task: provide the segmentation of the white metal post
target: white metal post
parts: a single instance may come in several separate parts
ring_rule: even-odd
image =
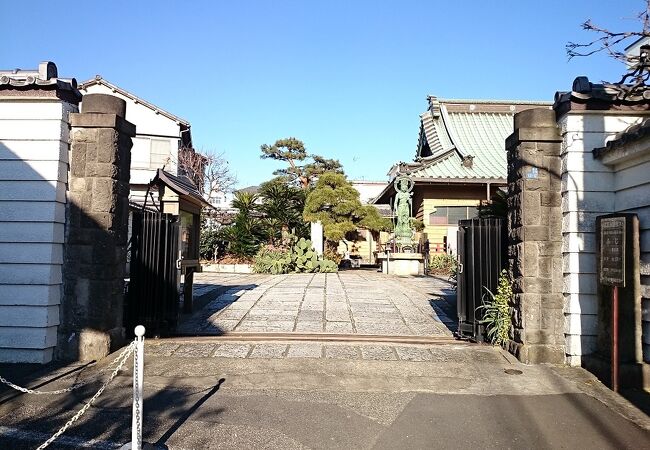
[[[136,343],[134,362],[133,393],[132,441],[131,446],[131,450],[142,450],[142,429],[143,407],[143,388],[144,366],[144,342],[145,326],[139,325],[135,327]]]

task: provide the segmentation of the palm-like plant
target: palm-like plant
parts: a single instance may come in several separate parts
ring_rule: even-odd
[[[265,237],[265,231],[262,222],[255,214],[257,210],[256,200],[258,199],[258,195],[248,192],[240,192],[236,192],[232,204],[238,211],[233,224],[221,230],[221,235],[223,239],[228,241],[228,251],[233,254],[240,257],[251,257],[256,253]]]
[[[260,191],[262,202],[259,209],[263,214],[267,227],[269,241],[274,244],[277,239],[292,232],[299,237],[305,237],[308,232],[306,224],[302,216],[305,199],[305,190],[289,185],[282,179],[275,179],[262,185]]]
[[[234,198],[232,202],[232,206],[238,209],[239,213],[243,213],[245,215],[249,215],[256,210],[256,202],[258,199],[258,195],[250,192],[240,191],[235,193]]]

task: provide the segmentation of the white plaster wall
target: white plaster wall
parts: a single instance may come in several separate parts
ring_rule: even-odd
[[[360,195],[360,199],[362,203],[366,204],[375,198],[385,189],[388,184],[387,182],[368,181],[362,180],[352,180],[350,181],[354,188],[358,191]]]
[[[596,346],[597,315],[598,311],[596,292],[597,285],[595,220],[596,216],[616,211],[616,175],[612,169],[593,158],[592,149],[601,147],[617,133],[640,121],[639,117],[587,112],[571,112],[558,120],[562,136],[562,176],[561,180],[563,220],[562,224],[563,244],[562,249],[563,257],[565,332],[568,364],[581,365],[581,356],[594,352]]]
[[[316,222],[311,222],[310,227],[310,236],[314,249],[318,255],[322,255],[324,251],[324,245],[323,226],[320,221]]]
[[[639,219],[641,261],[650,266],[650,140],[646,140],[639,143],[645,147],[638,157],[613,166],[615,173],[615,207],[617,212],[636,213]],[[642,293],[642,345],[644,361],[650,362],[650,275],[641,275]]]
[[[76,106],[58,100],[42,99],[22,100],[14,98],[0,98],[0,361],[44,363],[51,361],[56,341],[57,327],[59,323],[59,307],[61,296],[66,190],[68,165],[69,135],[68,114],[77,111]]]
[[[180,128],[178,123],[161,114],[157,113],[148,107],[136,102],[132,99],[112,90],[106,86],[95,84],[81,91],[85,94],[98,93],[116,96],[125,100],[127,104],[126,111],[126,120],[136,125],[136,136],[133,140],[133,147],[131,151],[132,160],[131,165],[131,184],[148,184],[150,180],[154,178],[157,168],[149,168],[151,146],[150,139],[169,140],[171,152],[169,163],[165,166],[165,170],[177,176],[177,167],[178,149],[181,143]]]

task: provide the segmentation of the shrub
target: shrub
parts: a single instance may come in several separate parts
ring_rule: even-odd
[[[233,225],[220,229],[219,233],[223,240],[228,242],[227,251],[236,256],[244,258],[254,256],[259,249],[263,233],[260,229],[260,223],[255,219],[246,219],[239,216]]]
[[[438,275],[443,275],[447,276],[454,275],[457,270],[457,261],[455,256],[451,254],[444,253],[440,253],[431,255],[430,259],[430,263],[429,270],[431,274]]]
[[[260,249],[254,258],[253,271],[257,273],[262,273],[279,274],[288,273],[291,262],[291,256],[287,250],[270,248],[265,246],[260,248]]]
[[[319,261],[320,266],[320,270],[318,270],[322,273],[334,273],[338,271],[338,264],[335,262],[331,260],[327,259],[324,259]]]
[[[223,240],[228,242],[227,251],[231,254],[241,258],[249,258],[256,254],[266,234],[262,223],[259,218],[255,216],[256,206],[255,202],[257,198],[255,195],[245,192],[237,192],[231,205],[239,210],[232,224],[219,230],[219,235]]]
[[[207,229],[201,230],[199,251],[201,259],[207,259],[211,260],[215,257],[215,253],[218,251],[219,247],[223,247],[223,242],[217,230]]]
[[[326,259],[319,259],[312,246],[312,242],[303,238],[299,239],[292,238],[292,244],[287,250],[264,247],[259,250],[254,259],[253,270],[258,273],[269,273],[274,274],[293,273],[314,272],[330,273],[338,271],[338,265],[333,261]]]
[[[509,305],[513,294],[511,284],[505,268],[499,278],[496,295],[484,287],[487,293],[483,297],[483,304],[476,309],[482,311],[483,318],[478,322],[486,326],[488,340],[492,343],[498,345],[503,345],[509,340],[509,336],[511,325],[511,314]]]
[[[336,250],[329,247],[324,250],[324,259],[330,260],[337,264],[341,264],[340,263],[343,258],[343,256],[339,254]]]
[[[410,225],[416,232],[420,232],[425,229],[424,223],[423,221],[415,218],[411,218],[410,221]]]
[[[338,269],[338,265],[333,261],[325,259],[319,260],[317,254],[313,249],[312,241],[301,238],[294,243],[294,244],[291,248],[291,257],[293,265],[293,272],[336,272]]]

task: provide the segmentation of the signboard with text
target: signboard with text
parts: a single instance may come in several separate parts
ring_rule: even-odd
[[[603,217],[600,221],[600,283],[603,285],[625,287],[625,255],[626,233],[626,221],[625,217]]]

